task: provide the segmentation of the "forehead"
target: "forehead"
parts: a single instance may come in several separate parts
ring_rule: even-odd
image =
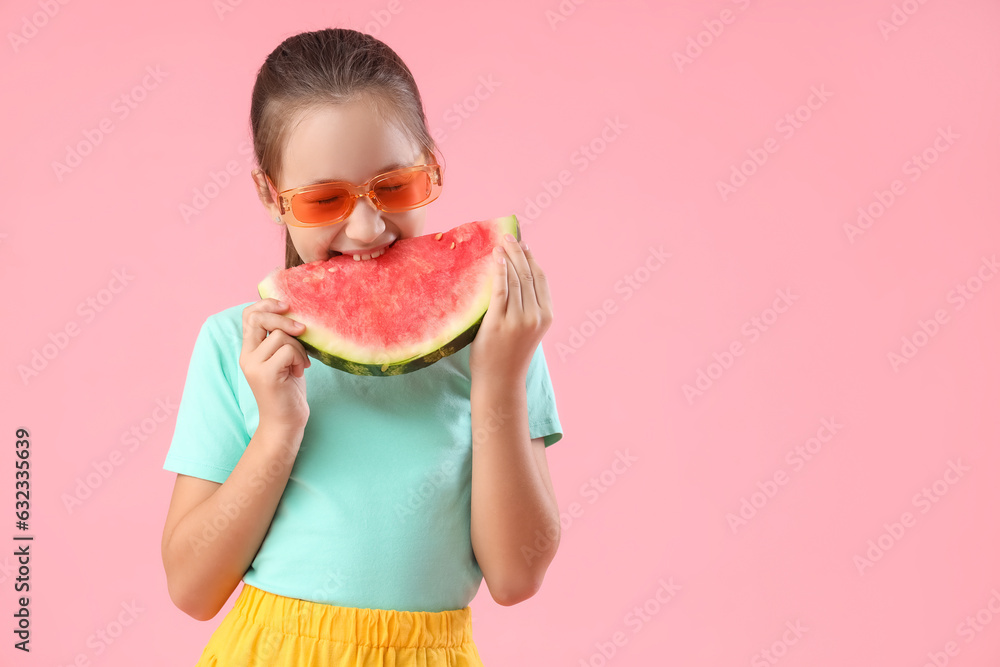
[[[303,110],[293,119],[283,153],[282,188],[289,188],[312,182],[339,180],[361,183],[392,165],[415,165],[421,154],[420,146],[409,139],[397,124],[381,118],[366,103],[355,101],[342,104],[327,104]]]

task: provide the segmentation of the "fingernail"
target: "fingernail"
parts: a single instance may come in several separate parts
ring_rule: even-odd
[[[285,302],[278,300],[277,303],[277,307],[282,308],[288,307],[287,306],[287,304]]]
[[[516,238],[511,234],[510,233],[506,233],[504,237],[507,241],[511,242],[515,242]]]

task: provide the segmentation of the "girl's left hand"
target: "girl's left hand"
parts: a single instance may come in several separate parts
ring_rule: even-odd
[[[549,288],[546,277],[530,250],[524,250],[512,235],[507,234],[503,246],[494,248],[491,260],[495,266],[490,304],[471,346],[470,367],[474,378],[478,373],[491,378],[498,377],[517,378],[522,382],[526,379],[528,367],[545,332],[551,324],[553,317]],[[504,263],[499,263],[498,258],[504,258]]]

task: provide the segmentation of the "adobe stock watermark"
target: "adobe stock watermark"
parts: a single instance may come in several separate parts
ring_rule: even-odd
[[[751,667],[766,667],[776,664],[789,653],[789,648],[797,644],[808,630],[808,628],[803,627],[800,620],[786,621],[785,626],[786,628],[779,639],[774,641],[766,648],[754,654],[750,661]]]
[[[900,196],[906,193],[906,186],[902,179],[894,179],[886,190],[873,190],[873,199],[866,204],[858,207],[855,223],[844,223],[843,229],[848,241],[853,244],[857,238],[866,233],[894,204]],[[914,154],[902,164],[901,171],[914,183],[936,163],[942,154],[950,149],[959,135],[954,133],[950,125],[946,129],[939,127],[935,138],[932,143],[918,154]]]
[[[586,500],[588,505],[593,505],[605,495],[640,458],[630,453],[629,449],[616,450],[614,459],[611,464],[589,479],[580,486],[578,494]],[[535,530],[535,539],[531,545],[522,545],[520,551],[528,565],[548,550],[560,535],[552,525],[551,530]],[[564,533],[577,523],[584,514],[586,509],[580,501],[573,501],[568,506],[566,511],[559,511],[560,532]]]
[[[575,354],[602,328],[606,325],[610,317],[619,311],[618,297],[612,297],[604,300],[597,310],[586,309],[586,320],[577,325],[571,326],[567,343],[560,341],[555,344],[561,362]],[[617,281],[613,287],[614,293],[621,295],[622,302],[626,302],[649,282],[654,274],[662,268],[671,254],[664,252],[662,245],[657,247],[649,246],[647,256],[643,263]]]
[[[746,150],[747,158],[741,162],[730,166],[728,180],[716,180],[715,185],[723,202],[726,201],[748,182],[782,145],[772,136],[764,140],[762,148],[750,148]],[[774,128],[786,142],[790,139],[812,119],[814,111],[819,111],[834,94],[826,89],[826,84],[820,84],[818,88],[812,85],[809,89],[810,93],[805,102],[783,116],[774,124]]]
[[[767,478],[756,483],[757,489],[748,496],[741,497],[737,511],[726,513],[726,520],[734,535],[761,512],[766,505],[777,495],[778,491],[790,481],[790,475],[783,468],[779,468]],[[837,422],[835,417],[822,419],[815,435],[807,439],[804,443],[796,445],[787,452],[784,459],[794,473],[800,472],[808,461],[812,461],[833,438],[843,429],[843,425]]]
[[[479,412],[474,413],[472,419],[473,428],[472,439],[472,447],[473,451],[483,446],[483,443],[488,440],[488,436],[500,430],[514,416],[506,412],[503,405],[498,408],[492,405],[484,419],[479,418]]]
[[[0,565],[0,584],[3,584],[17,574],[18,568],[11,560],[9,556],[5,556],[3,561]]]
[[[544,16],[553,32],[560,23],[566,22],[576,11],[579,6],[585,4],[586,0],[561,0],[554,9],[550,8],[545,11]]]
[[[120,609],[111,620],[101,626],[87,637],[84,645],[91,650],[78,652],[70,662],[66,663],[64,667],[90,667],[92,659],[102,655],[122,637],[127,628],[131,627],[145,610],[134,599],[130,602],[123,601],[119,604]]]
[[[39,10],[22,17],[20,29],[16,32],[8,32],[8,39],[15,54],[32,39],[59,14],[63,6],[67,5],[71,0],[39,0],[37,4]]]
[[[911,334],[902,336],[900,350],[887,352],[888,362],[893,371],[898,373],[901,367],[911,362],[941,331],[944,325],[950,322],[950,316],[946,308],[937,308],[930,319],[918,319],[916,330]],[[953,287],[946,295],[946,302],[954,305],[954,311],[960,311],[979,294],[986,282],[990,281],[1000,269],[995,253],[989,258],[983,256],[977,269],[973,275]]]
[[[198,555],[223,534],[250,504],[252,497],[246,493],[240,492],[233,501],[222,502],[215,506],[217,511],[210,519],[203,522],[199,534],[192,534],[188,536],[187,542],[194,555]],[[254,494],[258,495],[264,492],[277,479],[282,476],[286,465],[292,466],[300,448],[288,448],[279,456],[271,459],[262,473],[255,471],[250,477],[249,484]]]
[[[273,632],[268,632],[257,642],[248,643],[247,649],[249,654],[240,664],[270,664],[270,660],[276,657],[283,642],[288,640],[289,636],[283,633]],[[313,589],[310,600],[336,600],[347,579],[338,568],[335,572],[328,572],[326,578],[321,585]],[[295,626],[298,618],[307,614],[308,604],[295,603],[295,611],[286,610],[287,619],[285,622]]]
[[[990,591],[991,595],[983,606],[978,609],[974,615],[968,615],[956,626],[955,634],[964,639],[966,645],[975,640],[1000,613],[1000,591],[994,586]],[[927,651],[927,661],[920,667],[946,667],[952,658],[960,654],[960,647],[957,641],[951,640],[946,642],[941,651]]]
[[[367,21],[360,29],[374,37],[378,37],[382,30],[386,28],[393,20],[397,16],[403,11],[404,7],[401,0],[391,0],[381,9],[374,9],[370,11],[371,20]]]
[[[233,13],[235,9],[243,4],[243,0],[212,0],[212,7],[220,21],[224,20],[227,15]]]
[[[478,77],[478,84],[470,94],[444,112],[442,120],[453,133],[480,108],[481,104],[491,97],[496,90],[503,83],[495,80],[493,74]],[[449,137],[448,131],[438,125],[431,132],[431,136],[437,144],[443,144]]]
[[[719,381],[725,373],[733,367],[736,358],[747,352],[741,339],[735,339],[721,352],[714,352],[712,361],[703,368],[699,367],[693,384],[687,383],[683,384],[681,389],[690,406],[696,399],[701,397]],[[788,312],[791,305],[801,297],[791,292],[791,288],[778,290],[771,306],[766,308],[758,315],[752,316],[742,324],[740,331],[750,343],[755,343],[776,324],[781,315]]]
[[[855,555],[852,560],[861,576],[877,562],[904,537],[908,529],[915,527],[917,516],[906,510],[900,516],[898,521],[882,523],[883,531],[876,538],[867,540],[867,550],[861,555]],[[929,485],[925,486],[911,497],[911,504],[922,514],[927,514],[971,469],[959,459],[949,460],[948,465],[941,476]]]
[[[570,156],[569,161],[571,165],[575,166],[578,173],[584,172],[607,150],[609,145],[615,142],[628,126],[620,120],[618,115],[614,119],[606,118],[602,130],[590,141],[579,146]],[[516,216],[522,224],[532,224],[542,215],[574,180],[574,174],[568,169],[561,169],[553,180],[545,180],[541,181],[542,191],[531,197],[526,198],[524,211]]]
[[[169,398],[159,399],[155,400],[155,406],[148,416],[133,425],[119,436],[123,449],[114,449],[105,456],[91,462],[87,474],[75,477],[75,484],[70,492],[64,492],[60,497],[68,513],[71,514],[87,500],[92,497],[125,462],[128,456],[132,454],[158,430],[160,426],[176,413],[178,405]]]
[[[103,312],[134,279],[127,268],[114,270],[106,286],[79,303],[75,311],[79,319],[69,319],[59,330],[47,334],[48,341],[39,348],[32,348],[28,363],[18,364],[17,370],[23,384],[27,386],[30,380],[39,376],[61,352],[67,348],[71,340],[81,333],[82,327],[94,321],[99,314]]]
[[[106,116],[98,122],[96,128],[87,128],[83,130],[81,139],[74,144],[65,144],[66,151],[63,163],[57,160],[52,161],[52,167],[58,182],[62,182],[67,175],[71,173],[83,163],[84,158],[92,154],[97,147],[116,129],[116,121],[120,122],[128,118],[149,95],[154,90],[159,87],[168,75],[157,66],[146,66],[146,73],[138,84],[116,98],[109,109],[115,118]]]
[[[730,174],[727,180],[717,180],[716,186],[722,200],[724,202],[746,184],[781,146],[777,138],[770,136],[764,140],[762,148],[750,148],[746,150],[748,158],[730,166]],[[775,124],[775,129],[787,143],[803,126],[813,118],[814,112],[820,110],[834,94],[825,88],[825,84],[820,84],[818,88],[814,85],[804,103],[782,116]]]
[[[704,29],[689,37],[683,51],[673,51],[672,56],[679,72],[683,73],[685,67],[691,65],[704,53],[706,49],[712,46],[723,33],[728,25],[734,24],[738,15],[728,8],[724,8],[720,13],[718,18],[706,19],[702,21]],[[750,5],[750,0],[732,0],[733,4],[737,5],[741,11],[745,11]]]
[[[904,0],[899,4],[893,4],[888,20],[884,19],[879,19],[876,25],[883,37],[884,41],[888,41],[890,34],[896,32],[908,22],[910,18],[918,12],[921,7],[928,0]]]
[[[192,197],[189,202],[180,202],[179,207],[179,214],[186,224],[191,223],[194,218],[199,215],[232,184],[236,176],[243,174],[243,167],[238,160],[230,159],[224,166],[209,170],[208,179],[200,186],[193,188]],[[248,140],[243,140],[237,147],[237,154],[243,157],[243,163],[252,165],[255,158],[252,143]],[[248,178],[246,185],[252,189],[253,184]]]
[[[682,587],[674,582],[673,577],[661,578],[657,580],[657,588],[640,604],[634,605],[632,609],[625,614],[622,622],[624,626],[632,631],[631,636],[620,630],[614,632],[608,640],[595,642],[595,650],[586,658],[581,658],[578,663],[579,667],[605,667],[617,656],[621,648],[627,645],[630,638],[635,636],[651,623],[656,616],[675,598]]]
[[[397,518],[404,520],[417,513],[427,500],[432,497],[439,488],[455,480],[455,474],[458,466],[454,460],[448,459],[435,469],[426,475],[420,485],[410,491],[405,500],[405,504],[396,503],[394,509]]]

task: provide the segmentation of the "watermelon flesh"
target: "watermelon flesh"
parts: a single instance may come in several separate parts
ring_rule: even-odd
[[[495,265],[491,250],[502,242],[505,232],[521,238],[517,217],[511,216],[467,223],[447,231],[397,240],[384,254],[373,259],[359,261],[345,255],[272,272],[257,286],[261,298],[276,298],[290,305],[284,315],[305,325],[307,330],[298,338],[309,355],[334,368],[357,375],[386,376],[414,372],[456,352],[472,342],[489,305]]]

